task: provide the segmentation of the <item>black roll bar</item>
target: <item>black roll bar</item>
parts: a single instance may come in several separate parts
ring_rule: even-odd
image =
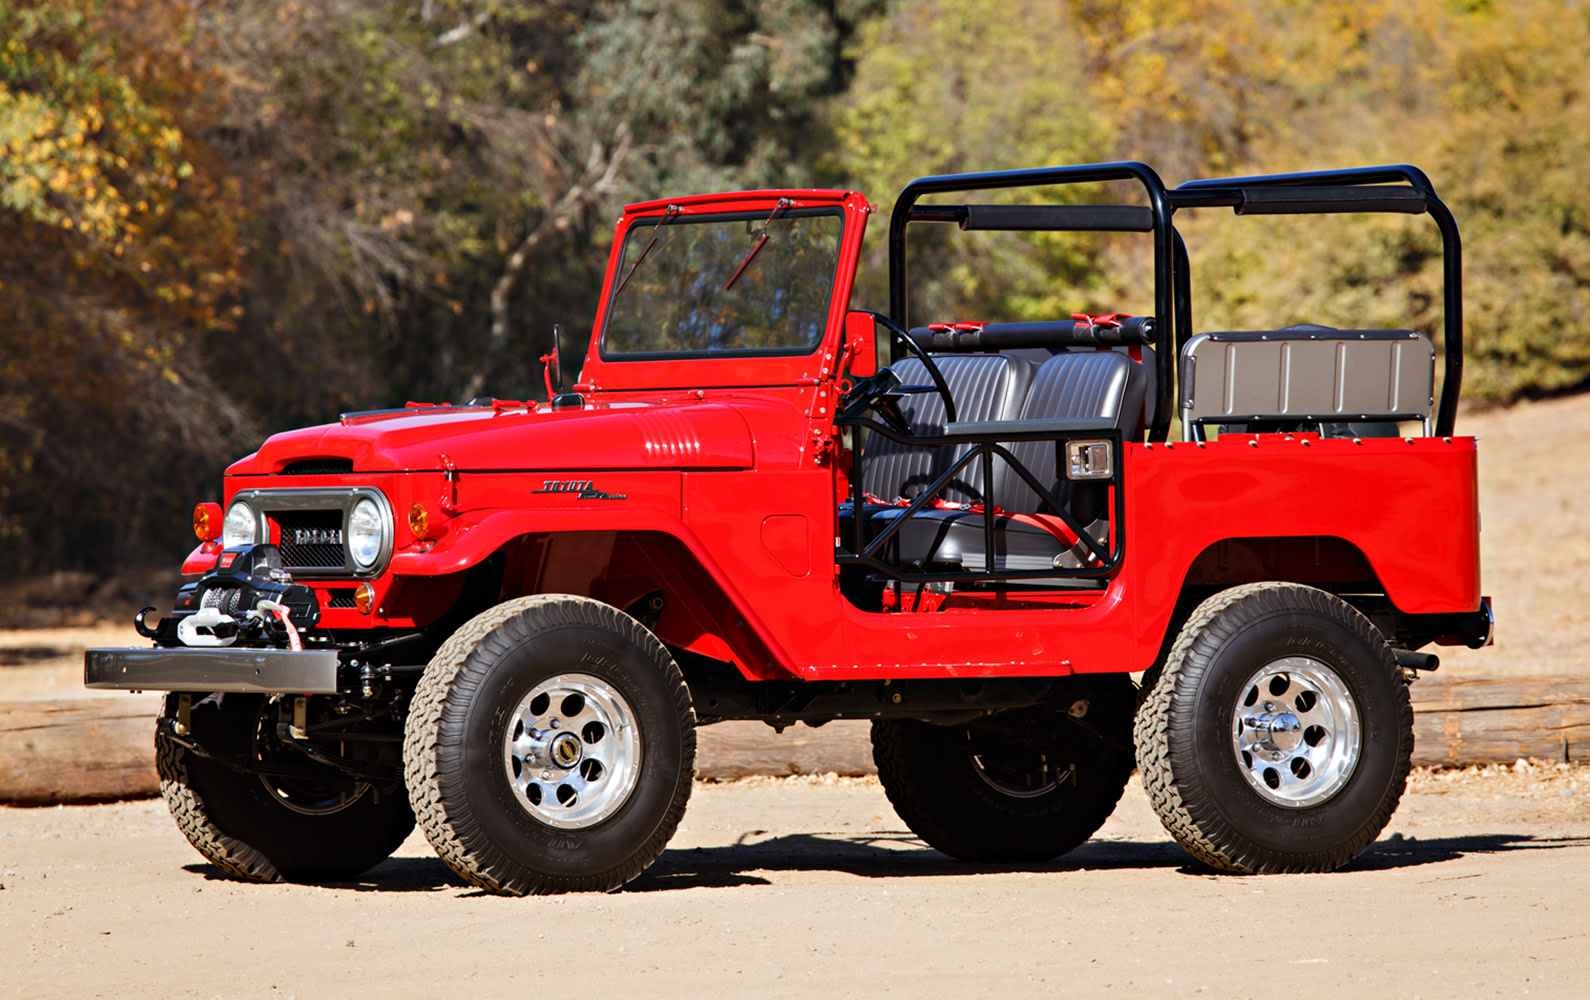
[[[905,436],[895,429],[866,417],[836,417],[836,425],[863,428],[899,443],[933,447],[970,446],[967,452],[941,473],[876,536],[866,539],[867,514],[862,492],[864,453],[857,451],[850,505],[852,517],[850,551],[835,553],[839,565],[860,565],[902,582],[986,582],[996,580],[1030,580],[1060,578],[1095,578],[1109,575],[1123,563],[1125,551],[1125,506],[1120,471],[1123,467],[1123,441],[1119,429],[1084,420],[995,422],[949,425],[963,430],[936,436]],[[908,519],[929,508],[962,470],[979,460],[985,483],[993,482],[993,459],[998,456],[1048,506],[1077,538],[1075,545],[1084,548],[1098,563],[1093,566],[1031,570],[996,569],[995,506],[984,506],[983,530],[985,549],[984,569],[959,572],[910,572],[881,558],[889,541],[897,536]],[[1116,477],[1098,484],[1110,488],[1113,531],[1109,545],[1094,539],[1047,485],[1039,481],[1000,441],[1061,441],[1083,436],[1108,438]]]
[[[1127,209],[1095,216],[1095,221],[1111,222],[1127,231],[1152,231],[1155,250],[1154,314],[1156,333],[1156,406],[1149,434],[1150,441],[1166,441],[1174,406],[1174,337],[1172,299],[1172,209],[1163,180],[1150,166],[1136,161],[1053,167],[923,177],[911,182],[900,192],[891,214],[889,238],[890,316],[902,327],[910,329],[907,298],[906,226],[911,222],[971,222],[974,213],[1004,206],[915,206],[920,198],[934,194],[1114,181],[1137,181],[1148,195],[1147,218],[1150,228],[1142,229],[1144,208],[1133,206],[1042,206],[1043,213],[1026,208],[1024,228],[1033,228],[1043,214],[1052,222],[1081,222],[1087,215],[1081,209]],[[1055,228],[1071,229],[1077,226],[1066,225]]]
[[[1156,400],[1149,441],[1167,440],[1174,403],[1176,353],[1192,335],[1190,278],[1186,247],[1171,221],[1176,209],[1230,207],[1237,215],[1375,213],[1429,214],[1440,229],[1443,244],[1444,380],[1434,428],[1436,436],[1452,435],[1463,377],[1462,242],[1453,216],[1423,171],[1408,164],[1196,180],[1168,190],[1152,167],[1137,161],[922,177],[905,186],[895,203],[889,229],[890,316],[903,328],[909,329],[905,227],[912,222],[955,223],[967,230],[1125,231],[1152,232],[1154,244],[1154,315],[1156,335]],[[1143,184],[1149,206],[1093,205],[916,205],[920,198],[933,194],[1126,180]]]
[[[1463,355],[1462,253],[1460,233],[1449,209],[1440,199],[1425,172],[1407,163],[1369,167],[1188,181],[1166,193],[1173,212],[1175,208],[1231,207],[1236,214],[1332,214],[1358,212],[1429,214],[1441,232],[1443,247],[1444,378],[1434,429],[1435,436],[1452,436],[1462,383]]]

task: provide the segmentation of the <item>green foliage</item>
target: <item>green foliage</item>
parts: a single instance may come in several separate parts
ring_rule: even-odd
[[[1465,387],[1480,398],[1500,401],[1579,388],[1590,382],[1590,247],[1590,209],[1583,167],[1590,159],[1590,73],[1581,54],[1590,50],[1590,9],[1542,2],[1481,8],[1461,22],[1449,49],[1450,69],[1441,109],[1445,127],[1429,129],[1430,171],[1450,192],[1465,235],[1469,357]]]
[[[181,0],[13,0],[0,6],[0,370],[0,539],[16,571],[168,558],[183,545],[188,504],[212,496],[219,469],[265,432],[411,398],[536,395],[553,322],[563,324],[566,359],[583,351],[619,203],[673,192],[809,184],[863,189],[882,203],[921,174],[1135,158],[1156,164],[1173,184],[1193,176],[1411,161],[1426,168],[1459,219],[1466,249],[1467,399],[1493,403],[1590,385],[1590,225],[1581,166],[1590,156],[1590,8],[1545,0],[1497,4],[1441,0],[964,0],[556,0],[528,5],[510,0],[244,0],[213,6]],[[1441,329],[1440,264],[1436,235],[1427,218],[1241,219],[1207,209],[1177,217],[1194,256],[1194,318],[1200,330],[1312,322]],[[910,263],[916,320],[1018,319],[1149,308],[1148,241],[1135,235],[967,234],[923,226]],[[855,304],[885,305],[884,215],[876,216]],[[1119,187],[1022,194],[1108,203],[1131,195]]]
[[[801,183],[819,137],[822,101],[842,90],[850,69],[841,49],[870,4],[794,0],[761,3],[466,0],[192,3],[181,0],[55,0],[0,6],[0,216],[13,239],[0,249],[0,538],[19,571],[50,566],[102,567],[180,550],[192,501],[212,496],[220,469],[265,431],[334,418],[336,411],[481,393],[522,399],[540,393],[540,364],[555,321],[569,331],[565,356],[579,356],[591,319],[619,200],[685,188]]]
[[[192,172],[182,158],[182,134],[162,111],[143,100],[117,65],[115,47],[89,33],[88,11],[70,4],[0,9],[0,125],[0,205],[24,219],[81,233],[95,247],[118,255],[132,244],[152,201],[165,202],[168,189]]]
[[[1455,213],[1465,236],[1467,400],[1490,404],[1590,383],[1590,331],[1582,324],[1590,294],[1582,169],[1590,142],[1586,105],[1589,10],[1544,0],[1501,5],[1343,0],[1071,0],[1062,6],[926,3],[897,5],[858,41],[855,83],[831,112],[838,140],[823,169],[885,192],[922,173],[1132,158],[1150,161],[1174,184],[1189,177],[1409,162],[1424,166]],[[1209,210],[1177,216],[1193,257],[1194,318],[1198,329],[1256,328],[1296,322],[1441,329],[1439,239],[1424,218],[1240,219]],[[926,319],[1054,318],[1076,309],[1144,309],[1147,277],[1142,241],[927,233],[912,271],[914,317]],[[881,302],[884,289],[875,265],[868,296]]]
[[[192,139],[192,128],[203,121],[201,96],[212,83],[174,41],[186,19],[179,5],[111,0],[61,0],[0,8],[0,144],[0,206],[7,238],[0,250],[0,538],[14,570],[135,559],[150,554],[150,540],[169,540],[172,510],[190,504],[216,466],[195,456],[232,453],[253,436],[247,419],[211,380],[194,344],[233,323],[240,251],[235,230],[243,210],[236,185]]]
[[[850,90],[833,111],[837,139],[820,161],[822,169],[844,184],[886,197],[917,176],[958,171],[1011,169],[1094,159],[1105,130],[1096,112],[1084,101],[1064,99],[1082,91],[1084,79],[1076,62],[1052,57],[1075,37],[1075,22],[1054,4],[1022,0],[1013,3],[929,1],[897,6],[890,17],[869,24],[850,46],[858,67]],[[1100,246],[1045,234],[950,235],[913,231],[912,315],[925,319],[1024,319],[1053,314],[1061,305],[1055,298],[1093,280]],[[886,306],[887,278],[884,240],[869,240],[868,262],[858,277],[857,302]],[[887,214],[874,221],[875,231],[887,228]]]
[[[877,0],[761,0],[611,0],[596,7],[596,17],[579,38],[585,60],[576,95],[584,115],[598,122],[627,124],[636,135],[639,156],[628,172],[627,190],[635,196],[656,197],[662,192],[809,184],[811,163],[832,141],[821,127],[823,100],[843,90],[851,71],[844,47],[864,18],[882,4]]]

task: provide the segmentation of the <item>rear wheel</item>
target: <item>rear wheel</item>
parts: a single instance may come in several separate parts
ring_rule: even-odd
[[[1412,761],[1412,713],[1406,683],[1383,637],[1363,615],[1332,594],[1296,584],[1262,583],[1233,588],[1203,602],[1183,627],[1136,719],[1138,761],[1151,802],[1170,834],[1199,859],[1218,869],[1243,873],[1327,871],[1348,863],[1376,839],[1399,802]]]
[[[232,876],[252,881],[337,881],[353,879],[392,854],[412,830],[415,822],[402,788],[380,789],[333,768],[310,760],[276,739],[269,702],[261,695],[229,693],[194,696],[187,737],[175,737],[164,719],[156,734],[156,758],[162,794],[180,830],[205,858]],[[178,694],[167,696],[166,717],[175,717]],[[249,764],[269,768],[272,774],[252,773],[245,769]]]
[[[1125,675],[1093,679],[1057,704],[1007,712],[968,724],[943,726],[913,719],[882,719],[874,721],[872,735],[874,757],[887,797],[913,833],[938,850],[966,861],[1040,862],[1068,852],[1091,837],[1114,810],[1132,770],[1131,719],[1136,694]]]
[[[509,601],[470,620],[438,650],[417,689],[406,731],[405,767],[418,822],[438,853],[463,878],[490,891],[513,895],[615,889],[641,873],[661,852],[679,823],[691,790],[695,746],[694,711],[679,668],[663,645],[634,619],[607,605],[578,596],[544,595]]]

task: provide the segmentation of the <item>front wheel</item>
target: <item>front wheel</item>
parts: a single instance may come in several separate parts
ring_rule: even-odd
[[[1260,583],[1233,588],[1209,598],[1195,610],[1177,638],[1136,720],[1138,759],[1148,797],[1168,832],[1192,854],[1215,869],[1243,873],[1334,871],[1357,856],[1380,834],[1400,800],[1412,762],[1412,713],[1406,682],[1380,632],[1359,612],[1332,594],[1296,584]]]
[[[415,824],[402,788],[381,788],[305,757],[276,739],[271,706],[263,695],[230,693],[193,696],[188,737],[177,737],[170,726],[180,695],[168,695],[165,716],[156,732],[156,760],[162,794],[181,832],[206,859],[234,877],[251,881],[340,881],[355,878],[396,851]]]
[[[406,731],[404,757],[411,800],[420,825],[439,855],[463,878],[490,891],[511,895],[616,889],[642,872],[660,853],[677,827],[690,794],[695,750],[694,712],[680,669],[663,645],[634,619],[611,607],[579,596],[541,595],[507,602],[470,620],[440,648],[417,688]]]
[[[1107,819],[1118,802],[1133,768],[1131,721],[1136,692],[1124,674],[1077,681],[1064,699],[1032,708],[1008,711],[963,725],[938,725],[915,719],[877,719],[872,727],[873,754],[886,795],[908,827],[929,845],[960,860],[992,862],[1043,862],[1067,852],[1089,839]]]

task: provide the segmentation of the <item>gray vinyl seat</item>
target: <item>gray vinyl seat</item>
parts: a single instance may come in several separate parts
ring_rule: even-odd
[[[1058,353],[1043,363],[1034,376],[1018,417],[1022,420],[1090,418],[1103,421],[1131,440],[1142,433],[1149,374],[1145,365],[1113,350]],[[1039,524],[1010,517],[1009,513],[1050,514],[1057,513],[1005,462],[996,460],[992,486],[986,494],[1002,512],[994,517],[995,569],[1033,570],[1084,566],[1086,551],[1080,546],[1068,547]],[[893,540],[889,557],[912,567],[976,571],[985,569],[986,536],[982,511],[925,510],[908,519]],[[1010,442],[1005,446],[1096,539],[1108,527],[1104,487],[1099,484],[1076,484],[1064,478],[1056,464],[1056,447],[1053,441]],[[872,514],[876,526],[900,516],[900,509],[885,509]]]
[[[1005,355],[948,355],[934,358],[956,403],[958,420],[1010,420],[1016,417],[1024,403],[1034,367],[1029,361]],[[969,449],[965,447],[935,447],[899,442],[870,431],[862,444],[861,491],[887,501],[917,497]],[[898,409],[915,436],[936,437],[944,435],[946,413],[943,401],[936,392],[901,396]],[[952,502],[981,503],[985,487],[981,467],[967,467],[941,493]],[[905,385],[929,385],[933,383],[923,364],[913,357],[891,365]],[[844,546],[854,543],[853,506],[848,503],[839,506],[839,540]],[[869,502],[863,506],[863,523],[871,526],[873,514],[897,508]]]
[[[1031,363],[1010,356],[997,355],[943,355],[934,357],[955,402],[959,421],[1013,420],[1022,410],[1033,375]],[[866,440],[862,470],[862,490],[886,501],[917,496],[968,451],[968,447],[933,447],[899,442],[874,433]],[[936,392],[902,396],[899,409],[916,436],[939,436],[944,433],[946,412],[943,402]],[[944,498],[953,502],[983,502],[986,487],[978,462],[961,471],[943,492]],[[891,366],[905,384],[929,385],[932,381],[921,361],[910,357]]]

